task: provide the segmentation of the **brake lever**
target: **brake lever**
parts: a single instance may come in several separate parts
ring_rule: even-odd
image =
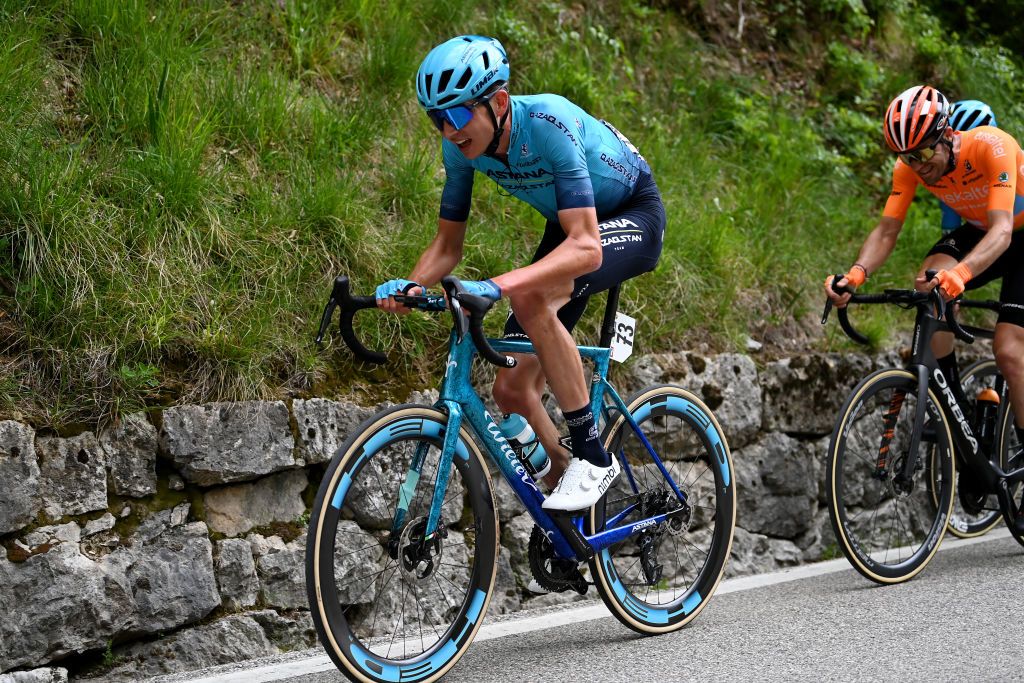
[[[842,274],[835,274],[833,278],[831,285],[832,290],[837,293],[846,293],[851,291],[848,287],[838,288],[837,287],[838,282],[846,276]],[[826,300],[822,316],[821,322],[822,326],[826,324],[831,311],[833,307],[833,301],[829,296]]]

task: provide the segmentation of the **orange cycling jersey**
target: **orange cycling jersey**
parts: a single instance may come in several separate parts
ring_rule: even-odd
[[[1013,137],[1001,130],[990,126],[982,126],[968,131],[955,133],[954,146],[957,162],[956,168],[934,185],[926,185],[909,166],[898,159],[893,171],[893,190],[885,205],[883,216],[903,221],[918,185],[925,185],[926,189],[944,202],[967,222],[983,230],[988,230],[988,211],[1005,210],[1013,216],[1014,230],[1024,226],[1024,152]]]

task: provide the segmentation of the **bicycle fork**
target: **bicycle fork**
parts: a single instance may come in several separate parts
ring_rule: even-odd
[[[449,411],[449,421],[443,433],[444,438],[438,462],[431,505],[423,533],[423,543],[431,541],[439,531],[438,527],[450,477],[451,469],[460,434],[462,412],[457,403],[451,402],[447,407]],[[430,444],[425,442],[419,442],[400,489],[391,531],[391,535],[394,539],[401,531],[421,475],[422,469]],[[445,531],[443,527],[439,530],[443,535]]]
[[[909,492],[912,486],[918,460],[918,453],[927,409],[929,377],[927,366],[916,366],[917,378],[917,401],[909,445],[906,458],[893,477],[893,483],[898,492]],[[883,434],[880,442],[874,477],[881,480],[886,479],[890,473],[890,447],[894,436],[896,423],[906,398],[906,390],[895,390],[883,419]]]
[[[890,445],[894,437],[895,426],[906,395],[906,391],[896,390],[893,395],[883,419],[883,433],[878,452],[875,471],[873,477],[880,480],[886,479],[889,473],[888,468]]]

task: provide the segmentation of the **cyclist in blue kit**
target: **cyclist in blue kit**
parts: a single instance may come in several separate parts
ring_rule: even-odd
[[[454,38],[435,47],[421,63],[416,78],[418,101],[439,131],[446,175],[436,235],[406,279],[390,280],[377,288],[378,307],[397,313],[409,312],[392,298],[395,293],[418,293],[452,272],[462,258],[475,172],[488,176],[505,191],[536,208],[547,220],[545,231],[530,264],[480,281],[463,281],[470,292],[495,300],[508,297],[512,311],[505,328],[506,337],[529,337],[537,355],[517,355],[518,366],[499,370],[492,393],[501,411],[524,415],[553,461],[545,482],[555,487],[543,505],[548,510],[581,510],[596,503],[619,474],[619,468],[600,443],[581,360],[570,332],[584,311],[588,297],[636,275],[653,270],[660,256],[666,220],[664,206],[646,160],[618,130],[559,95],[510,96],[507,88],[510,72],[506,51],[496,39],[470,35]],[[545,383],[549,384],[568,424],[572,458],[559,445],[559,433],[541,403]]]

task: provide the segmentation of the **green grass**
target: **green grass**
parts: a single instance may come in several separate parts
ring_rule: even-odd
[[[823,338],[813,327],[824,273],[847,267],[880,211],[890,161],[879,146],[877,120],[888,99],[908,84],[927,78],[955,96],[986,97],[1012,134],[1024,113],[1019,66],[1008,52],[992,46],[951,43],[932,17],[907,4],[879,12],[856,3],[752,3],[745,57],[701,10],[681,12],[643,1],[588,3],[507,1],[485,10],[467,1],[286,0],[273,3],[222,3],[211,0],[30,2],[0,2],[0,401],[0,414],[57,427],[171,402],[351,393],[403,397],[408,388],[437,380],[446,332],[444,318],[363,316],[358,320],[371,344],[392,350],[393,366],[365,373],[336,341],[320,352],[310,342],[333,277],[344,272],[364,294],[386,278],[405,275],[433,235],[443,177],[436,134],[416,106],[411,79],[422,56],[435,43],[462,31],[497,35],[511,51],[514,93],[559,92],[617,125],[648,156],[670,217],[662,263],[656,273],[626,284],[624,304],[641,322],[642,351],[685,349],[699,340],[720,349],[742,348],[743,337],[797,324],[819,348],[843,343],[832,328]],[[478,178],[464,262],[457,272],[467,278],[492,276],[528,260],[544,227],[540,215]],[[896,253],[870,285],[903,287],[938,230],[934,200],[918,198]],[[892,311],[869,313],[864,324],[877,342],[898,340],[910,321]],[[582,336],[596,330],[601,306],[593,306],[581,325]],[[770,36],[779,52],[764,52]]]

